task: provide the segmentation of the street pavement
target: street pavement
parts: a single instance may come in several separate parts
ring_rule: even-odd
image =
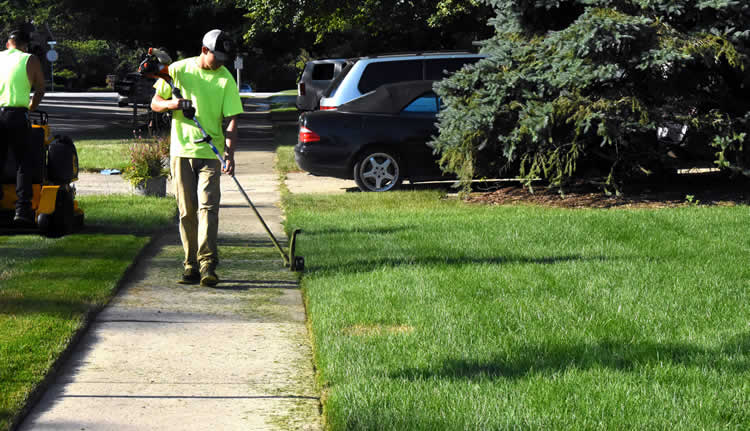
[[[222,281],[215,289],[176,284],[181,268],[182,251],[176,225],[159,235],[124,279],[118,294],[104,310],[94,316],[80,342],[19,429],[30,430],[322,430],[319,390],[315,385],[312,350],[307,330],[305,312],[296,276],[283,266],[268,237],[230,177],[223,176],[219,244],[222,261],[217,271]],[[276,237],[286,244],[282,223],[278,178],[273,168],[275,152],[271,124],[266,114],[243,114],[240,124],[240,144],[236,153],[237,179],[253,200]],[[56,111],[55,130],[72,127],[92,115],[100,115],[103,122],[110,110],[116,122],[122,114],[98,94],[81,103],[78,97],[45,97],[46,106]],[[129,193],[119,176],[88,174],[80,180],[80,193]],[[88,105],[88,111],[69,105]]]

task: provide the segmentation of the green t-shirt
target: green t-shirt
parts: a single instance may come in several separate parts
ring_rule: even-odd
[[[196,117],[205,131],[212,137],[212,141],[221,155],[224,153],[224,138],[222,123],[224,118],[240,114],[243,110],[236,83],[230,72],[223,66],[216,70],[200,69],[197,56],[169,64],[169,74],[173,80],[173,84],[181,91],[183,98],[192,100],[196,113]],[[206,142],[197,145],[194,141],[202,138],[202,134],[191,119],[185,118],[180,110],[173,111],[170,153],[171,157],[183,157],[212,159],[216,157]],[[172,96],[171,86],[160,78],[154,86],[158,95],[169,100]]]
[[[10,48],[0,53],[0,106],[5,107],[28,107],[31,88],[31,84],[28,78],[27,69],[27,64],[31,55],[23,52],[14,48]]]

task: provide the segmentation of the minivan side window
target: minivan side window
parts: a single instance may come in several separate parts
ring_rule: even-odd
[[[312,73],[312,80],[331,80],[334,78],[335,64],[331,63],[321,64],[314,65]]]
[[[324,97],[333,97],[341,83],[351,70],[356,62],[349,62],[344,68],[335,78],[329,85],[323,93]]]
[[[465,65],[475,63],[481,58],[462,58],[457,59],[446,59],[426,60],[426,80],[441,80],[446,77],[447,74],[451,74],[462,68]]]
[[[372,63],[367,66],[363,72],[358,85],[359,91],[364,94],[382,85],[392,83],[404,81],[423,80],[422,69],[422,60],[409,60],[407,61],[391,61]]]

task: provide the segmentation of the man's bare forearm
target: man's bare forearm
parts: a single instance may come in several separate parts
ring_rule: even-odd
[[[164,112],[177,109],[179,105],[179,99],[165,99],[158,95],[156,95],[152,98],[151,105],[151,109],[156,112]]]
[[[35,111],[41,102],[43,97],[45,93],[44,89],[35,89],[34,93],[30,102],[29,107],[28,106],[29,111]]]
[[[238,132],[237,127],[236,116],[232,116],[234,117],[229,117],[229,122],[226,130],[225,143],[225,154],[230,157],[233,157],[235,148],[235,144],[238,138]]]

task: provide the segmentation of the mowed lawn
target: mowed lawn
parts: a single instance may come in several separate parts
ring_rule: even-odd
[[[82,327],[88,314],[106,305],[126,271],[154,234],[174,222],[176,207],[174,200],[121,195],[108,196],[84,196],[77,198],[86,215],[85,227],[81,232],[55,239],[45,238],[35,235],[18,235],[0,236],[0,430],[7,430],[27,403],[28,398],[48,374],[77,331]]]
[[[437,192],[400,192],[379,194],[357,193],[333,196],[287,195],[285,202],[289,226],[304,229],[298,240],[298,253],[306,258],[306,268],[302,280],[327,425],[333,430],[417,430],[748,429],[750,418],[750,212],[748,206],[654,209],[571,210],[524,206],[481,206],[444,198]]]

